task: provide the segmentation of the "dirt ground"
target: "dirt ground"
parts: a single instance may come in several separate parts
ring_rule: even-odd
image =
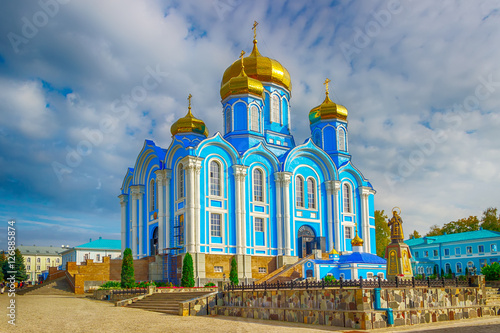
[[[80,297],[56,295],[31,295],[17,296],[15,305],[16,315],[15,327],[9,324],[8,309],[10,299],[6,293],[0,296],[0,332],[68,332],[72,333],[85,332],[184,332],[188,333],[223,332],[245,332],[260,333],[284,332],[291,333],[298,332],[355,331],[344,328],[317,326],[282,322],[215,316],[217,317],[184,317],[168,315],[131,308],[115,307],[112,303],[97,301],[84,297]],[[500,317],[487,317],[479,319],[439,323],[428,325],[423,325],[377,330],[379,332],[392,332],[416,330],[423,331],[444,327],[455,327],[459,332],[461,326],[500,324]]]

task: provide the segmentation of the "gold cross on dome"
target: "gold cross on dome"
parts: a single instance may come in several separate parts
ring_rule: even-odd
[[[243,56],[245,55],[245,51],[242,50],[240,54],[241,64],[242,67],[244,67],[243,62]]]
[[[192,96],[190,93],[188,96],[188,104],[189,102],[188,106],[190,110],[191,108],[191,100]]]
[[[326,93],[328,96],[329,92],[329,84],[331,81],[331,80],[327,78],[324,82],[323,84],[325,85]]]
[[[256,28],[258,24],[257,20],[256,22],[255,20],[252,28],[254,33],[254,39],[256,39]]]

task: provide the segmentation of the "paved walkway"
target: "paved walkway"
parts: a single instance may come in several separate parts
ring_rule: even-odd
[[[108,302],[91,300],[87,298],[58,295],[27,295],[10,298],[4,293],[0,298],[0,332],[21,332],[25,333],[36,332],[117,332],[121,333],[130,332],[241,332],[263,333],[284,332],[290,333],[335,331],[348,332],[358,331],[341,327],[331,327],[262,320],[258,320],[217,316],[182,317],[140,310],[131,308],[117,307]],[[375,332],[409,332],[420,331],[443,332],[498,332],[500,325],[500,317],[487,317],[476,319],[397,328],[373,330]],[[8,325],[7,308],[11,299],[15,299],[16,313],[16,327]],[[430,331],[437,328],[439,331]]]

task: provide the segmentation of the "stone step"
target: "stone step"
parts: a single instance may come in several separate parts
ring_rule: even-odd
[[[179,305],[163,306],[158,306],[143,304],[130,304],[129,307],[145,309],[149,309],[149,310],[153,309],[164,310],[177,310],[179,309]]]

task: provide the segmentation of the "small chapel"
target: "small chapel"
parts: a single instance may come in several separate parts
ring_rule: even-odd
[[[348,112],[345,107],[332,101],[329,94],[329,80],[325,80],[325,92],[318,92],[318,101],[311,101],[311,109],[294,111],[303,114],[304,121],[309,120],[310,136],[305,142],[297,144],[290,130],[290,106],[292,82],[289,72],[279,61],[260,55],[254,23],[253,49],[248,55],[243,52],[223,73],[220,86],[221,112],[224,132],[211,134],[202,119],[196,117],[196,99],[189,95],[185,116],[177,120],[171,127],[171,143],[145,141],[133,167],[127,169],[120,192],[122,249],[131,248],[135,259],[151,256],[162,256],[164,279],[174,283],[179,279],[182,257],[189,252],[193,258],[195,277],[198,285],[228,278],[232,258],[236,258],[240,281],[255,281],[284,265],[295,263],[319,250],[323,253],[336,253],[346,257],[352,253],[375,254],[374,188],[354,165],[349,150]]]

